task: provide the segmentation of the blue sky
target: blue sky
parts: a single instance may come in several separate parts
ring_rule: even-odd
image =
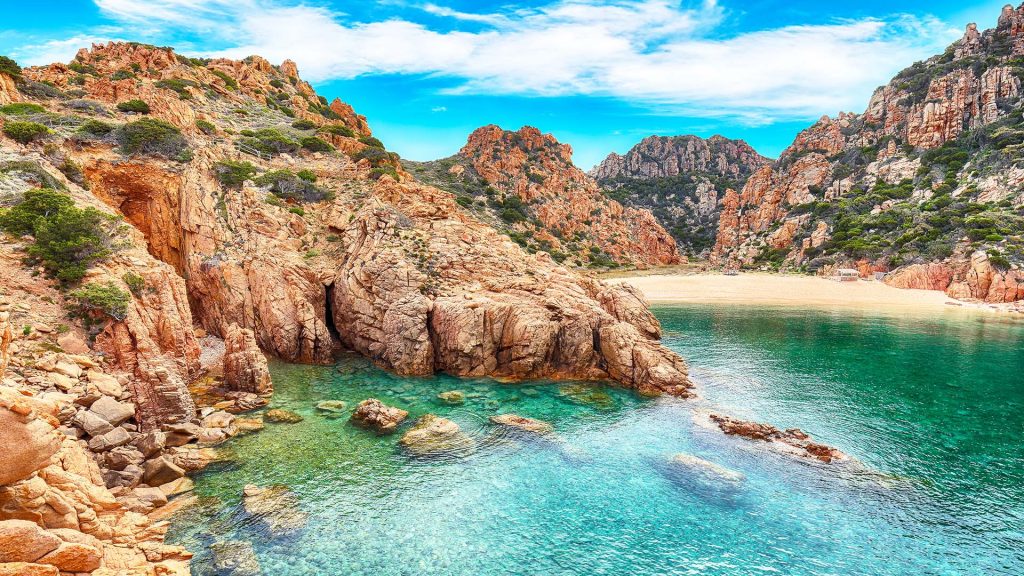
[[[512,130],[528,123],[574,146],[576,163],[587,170],[611,151],[623,152],[649,134],[717,134],[749,140],[764,155],[776,156],[798,132],[823,114],[863,110],[874,88],[915,60],[929,57],[959,37],[968,21],[991,28],[1006,0],[993,2],[874,0],[849,1],[761,0],[538,0],[514,3],[485,0],[360,0],[74,0],[39,2],[1,0],[0,51],[25,65],[71,60],[77,48],[108,39],[131,40],[171,46],[188,55],[241,57],[257,53],[275,62],[291,57],[323,96],[343,98],[368,118],[376,134],[402,156],[422,161],[454,154],[474,128],[491,122]]]

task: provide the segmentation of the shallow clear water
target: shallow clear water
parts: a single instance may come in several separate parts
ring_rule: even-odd
[[[195,550],[194,574],[212,574],[207,546],[220,539],[251,540],[265,575],[280,576],[327,574],[415,575],[574,574],[1023,574],[1024,565],[1024,324],[999,317],[952,312],[928,319],[780,309],[700,306],[655,309],[666,331],[665,343],[688,358],[701,400],[645,399],[620,389],[559,383],[510,384],[443,377],[416,379],[394,377],[354,357],[332,368],[272,364],[276,392],[272,406],[290,409],[306,417],[298,424],[269,424],[264,432],[234,439],[222,448],[232,459],[195,478],[199,503],[175,517],[170,538]],[[452,418],[476,441],[475,449],[447,457],[413,458],[402,452],[395,436],[379,437],[317,413],[313,404],[324,399],[345,400],[351,407],[370,395],[411,411],[411,419],[429,412]],[[855,456],[864,466],[840,468],[814,464],[758,450],[756,445],[695,424],[695,415],[709,409],[803,430]],[[240,508],[241,489],[246,484],[290,486],[310,520],[300,532],[277,538]],[[553,423],[557,438],[539,441],[504,433],[487,423],[488,415],[510,411]],[[667,463],[678,452],[696,455],[746,475],[741,483],[703,478]],[[446,406],[435,394],[460,389],[470,396],[463,406]]]

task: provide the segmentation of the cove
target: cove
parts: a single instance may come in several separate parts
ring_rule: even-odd
[[[859,313],[722,306],[656,307],[667,345],[688,359],[700,400],[651,399],[608,386],[559,382],[503,383],[490,380],[396,377],[356,357],[344,357],[333,368],[272,363],[276,394],[270,407],[292,410],[305,418],[297,424],[267,424],[265,431],[233,439],[220,448],[228,458],[196,477],[196,503],[174,516],[169,540],[194,550],[193,574],[214,574],[209,546],[219,540],[251,541],[263,573],[279,576],[326,574],[611,574],[1021,574],[1024,566],[1024,323],[992,315],[952,313],[931,318]],[[379,437],[314,409],[319,400],[343,400],[350,407],[371,396],[410,411],[410,420],[429,412],[455,420],[474,441],[474,447],[446,457],[414,458],[400,450],[398,435]],[[764,451],[755,444],[695,424],[694,415],[710,409],[783,427],[798,427],[854,456],[863,467],[831,467]],[[288,486],[307,522],[300,531],[277,536],[239,505],[245,484]],[[553,423],[557,436],[545,441],[513,434],[489,424],[487,417],[508,411]],[[709,481],[670,464],[671,456],[692,454],[743,475],[741,482]],[[451,389],[467,393],[464,405],[447,405],[436,396]]]

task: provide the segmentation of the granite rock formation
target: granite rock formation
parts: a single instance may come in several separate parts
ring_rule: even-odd
[[[624,155],[611,154],[589,173],[609,195],[625,205],[649,210],[672,235],[687,254],[705,256],[713,245],[726,190],[741,188],[753,172],[771,163],[743,141],[714,136],[706,140],[695,136],[651,136],[644,139]]]
[[[455,193],[458,201],[475,215],[499,229],[506,230],[511,238],[530,250],[547,252],[556,260],[583,266],[605,267],[621,265],[644,267],[677,263],[680,257],[674,241],[648,210],[626,207],[604,195],[593,180],[573,164],[571,147],[532,127],[524,127],[514,133],[491,124],[474,131],[456,156],[430,163],[407,163],[408,168],[420,178]]]
[[[973,24],[944,54],[913,64],[875,92],[863,114],[842,113],[835,118],[825,117],[801,133],[773,166],[762,168],[748,180],[740,192],[727,191],[711,262],[728,267],[798,268],[824,273],[838,266],[859,268],[866,275],[878,271],[893,272],[888,281],[895,286],[940,288],[951,296],[993,303],[1018,301],[1024,243],[1024,172],[1019,142],[1024,133],[1021,117],[1023,68],[1020,64],[1022,9],[1006,6],[996,28],[982,32]]]

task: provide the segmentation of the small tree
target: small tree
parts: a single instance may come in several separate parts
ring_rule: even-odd
[[[257,171],[256,167],[249,162],[241,161],[223,160],[216,163],[214,167],[214,171],[218,179],[222,185],[232,187],[240,187],[245,181],[253,178]]]
[[[20,66],[12,59],[6,56],[0,55],[0,73],[6,74],[17,80],[21,78],[22,70]]]
[[[71,292],[70,296],[75,299],[79,313],[84,316],[90,316],[98,314],[104,314],[120,322],[127,318],[128,306],[131,300],[131,296],[112,282],[108,282],[104,284],[91,283]]]

